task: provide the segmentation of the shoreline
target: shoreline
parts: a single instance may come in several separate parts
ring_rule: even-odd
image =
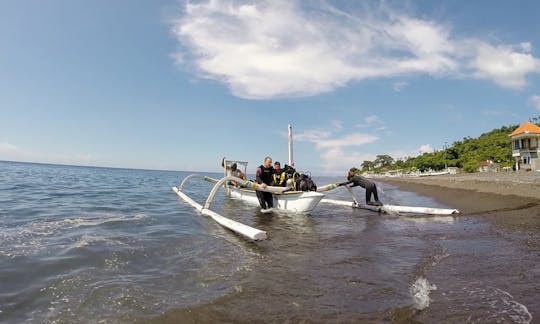
[[[458,209],[461,213],[456,217],[469,216],[478,216],[484,218],[493,224],[511,231],[522,231],[540,233],[540,174],[530,173],[512,173],[483,173],[448,175],[413,178],[405,177],[378,178],[375,180],[398,186],[401,190],[412,191],[421,195],[431,197],[449,207]],[[536,234],[535,245],[540,246],[540,239]]]
[[[527,308],[527,313],[532,321],[537,321],[540,311],[534,297],[539,286],[533,282],[538,282],[537,260],[540,255],[540,197],[539,192],[540,176],[534,173],[502,174],[494,174],[465,174],[437,176],[417,178],[378,178],[377,180],[396,186],[401,190],[414,192],[420,195],[432,197],[437,201],[450,207],[460,210],[460,214],[452,216],[465,222],[477,220],[489,225],[487,232],[466,231],[457,233],[450,240],[447,236],[441,237],[441,242],[454,240],[472,243],[467,250],[455,250],[452,254],[457,258],[449,258],[434,272],[430,273],[431,279],[435,278],[439,289],[450,293],[445,294],[436,291],[432,292],[433,302],[428,309],[412,317],[422,322],[430,322],[438,319],[436,313],[444,310],[448,301],[452,301],[451,293],[455,288],[453,284],[441,279],[451,274],[468,278],[477,278],[478,282],[499,280],[499,287],[516,298],[515,302]],[[511,254],[505,254],[504,245],[493,244],[492,251],[475,254],[476,242],[480,250],[484,241],[503,242],[515,245],[515,250],[522,257],[515,257]],[[475,274],[457,271],[455,264],[460,265],[459,258],[468,258],[477,264]],[[489,272],[490,268],[496,268],[498,272]],[[508,282],[507,287],[501,282]]]
[[[512,195],[540,200],[540,172],[479,172],[475,173],[462,173],[450,175],[445,175],[418,177],[390,177],[374,178],[374,180],[397,184],[402,183],[410,183],[436,186],[448,188],[471,190],[479,192],[491,193],[503,195]]]

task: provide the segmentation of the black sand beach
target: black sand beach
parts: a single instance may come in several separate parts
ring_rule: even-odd
[[[512,298],[519,298],[521,304],[526,304],[533,323],[540,315],[540,305],[536,300],[540,292],[540,232],[540,174],[532,172],[510,172],[506,173],[481,173],[412,178],[387,178],[382,181],[398,186],[401,189],[433,197],[437,200],[461,211],[461,218],[490,223],[489,233],[476,232],[455,234],[455,239],[472,244],[463,246],[473,253],[463,251],[463,259],[468,260],[477,267],[465,267],[466,271],[453,269],[451,259],[445,265],[446,269],[433,273],[437,276],[453,277],[468,276],[471,282],[493,282],[491,295],[501,294],[494,286],[500,287],[502,282],[507,281],[505,293],[511,294]],[[441,309],[452,297],[451,291],[456,287],[439,287],[448,292],[441,294],[435,291],[432,295],[433,302],[426,311],[417,315],[415,319],[425,322],[432,322],[442,320],[436,312],[447,313]],[[504,248],[499,249],[497,245],[487,246],[483,253],[477,253],[477,247],[481,246],[483,237],[497,238],[494,242],[503,242],[516,246],[517,252],[508,253]],[[488,317],[489,321],[518,323],[527,321],[525,317],[507,318]],[[471,310],[466,322],[475,322],[478,305],[463,305]],[[498,305],[492,300],[485,300],[492,305]],[[522,307],[514,304],[517,313]],[[453,322],[451,313],[446,321]],[[459,317],[454,320],[463,320]]]
[[[430,196],[441,202],[460,210],[463,216],[480,216],[508,229],[521,230],[533,233],[540,233],[540,173],[528,172],[506,172],[504,173],[483,173],[463,174],[410,178],[384,178],[383,181],[397,186],[403,190],[413,191],[423,195]]]

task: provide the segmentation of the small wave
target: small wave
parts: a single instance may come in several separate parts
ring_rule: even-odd
[[[433,267],[440,263],[442,260],[450,256],[450,255],[446,249],[443,249],[439,254],[435,254],[431,259],[431,267]]]
[[[57,220],[35,220],[17,227],[5,228],[0,228],[0,256],[5,256],[12,258],[19,256],[26,256],[38,253],[50,246],[51,240],[60,240],[65,235],[69,235],[72,230],[82,227],[87,227],[98,226],[112,222],[124,222],[139,221],[145,219],[147,216],[139,214],[134,216],[103,215],[90,217],[68,218]],[[96,236],[85,236],[69,248],[75,248],[84,246],[90,243],[106,239]],[[121,242],[106,242],[109,243],[117,244]]]
[[[418,264],[416,271],[416,277],[420,278],[424,277],[436,266],[444,259],[450,256],[448,250],[438,245],[435,245],[433,250],[431,251],[432,255],[427,256],[423,261]]]
[[[135,221],[144,219],[147,216],[139,214],[134,216],[113,216],[107,215],[94,217],[82,218],[74,218],[72,219],[68,218],[60,221],[73,227],[92,226],[96,226],[101,225],[107,223],[114,222]]]
[[[67,248],[67,250],[76,249],[82,248],[92,244],[101,243],[103,243],[109,245],[125,245],[124,243],[118,240],[110,239],[105,237],[85,234],[79,238],[79,240]]]
[[[468,295],[467,301],[477,306],[482,306],[483,312],[477,312],[476,314],[469,316],[468,321],[471,322],[510,322],[514,323],[527,324],[532,321],[532,316],[527,307],[515,300],[511,294],[501,289],[489,286],[483,287],[467,286],[464,289]]]
[[[431,285],[425,277],[419,277],[411,286],[410,291],[414,301],[414,307],[419,310],[422,310],[428,307],[430,303],[430,297],[429,297],[431,290],[435,290],[438,288],[434,285]]]
[[[434,222],[447,224],[452,225],[456,223],[456,217],[454,216],[429,215],[428,215],[410,215],[412,216],[405,218],[409,221],[424,225],[433,225]]]

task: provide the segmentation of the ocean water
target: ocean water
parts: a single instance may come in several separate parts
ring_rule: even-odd
[[[538,258],[525,249],[519,240],[499,232],[480,217],[456,216],[394,216],[321,204],[311,215],[261,214],[257,208],[226,197],[220,192],[213,204],[213,210],[224,216],[268,232],[268,239],[261,242],[249,242],[213,222],[176,196],[170,188],[191,173],[0,162],[0,323],[34,323],[229,322],[408,322],[530,323],[538,310]],[[378,183],[381,200],[386,203],[447,208],[432,199],[382,183]],[[202,204],[212,187],[212,183],[193,181],[185,192]],[[350,200],[349,193],[341,188],[327,193],[334,199]],[[316,183],[322,185],[344,180],[339,178],[315,177]],[[363,190],[356,188],[358,197],[363,197]]]

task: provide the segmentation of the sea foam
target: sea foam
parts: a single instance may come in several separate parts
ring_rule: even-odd
[[[496,287],[471,285],[465,288],[468,296],[466,300],[468,304],[472,304],[477,307],[481,306],[482,311],[478,311],[469,317],[469,322],[510,322],[514,323],[527,324],[532,321],[532,316],[527,307],[519,302],[509,293]]]
[[[429,296],[431,291],[438,288],[434,285],[430,284],[427,279],[423,277],[419,277],[411,286],[410,291],[414,301],[414,307],[419,310],[422,310],[428,307],[430,303],[430,298]]]

